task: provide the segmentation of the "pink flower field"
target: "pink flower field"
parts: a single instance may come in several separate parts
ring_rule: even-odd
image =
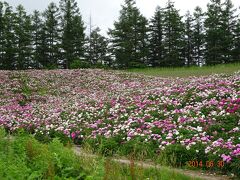
[[[138,142],[153,148],[154,152],[158,153],[173,145],[180,145],[185,148],[186,152],[194,152],[199,161],[202,156],[223,160],[226,164],[239,163],[240,153],[240,72],[230,75],[214,75],[206,77],[176,78],[168,78],[152,77],[115,71],[93,70],[59,70],[47,71],[0,71],[0,126],[4,127],[9,133],[15,133],[20,129],[24,129],[37,136],[51,137],[54,132],[63,135],[78,143],[89,140],[98,143],[97,139],[101,138],[114,140],[117,145],[123,146],[132,142]]]

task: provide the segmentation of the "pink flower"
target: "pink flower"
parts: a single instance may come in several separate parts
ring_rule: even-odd
[[[139,133],[143,132],[142,131],[139,127],[136,131]]]
[[[232,155],[237,156],[239,156],[240,154],[240,148],[238,148],[232,152]]]
[[[228,163],[232,160],[231,156],[223,154],[220,156],[224,159],[222,160]]]
[[[76,138],[76,134],[77,133],[73,132],[71,134],[72,139],[75,139]]]
[[[65,135],[69,135],[69,131],[68,130],[64,130],[64,133]]]
[[[209,139],[206,137],[202,137],[201,140],[203,141],[207,141]]]

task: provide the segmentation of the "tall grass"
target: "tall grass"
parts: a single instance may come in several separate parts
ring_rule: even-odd
[[[165,167],[158,168],[157,166],[156,168],[150,167],[146,167],[137,165],[133,159],[130,159],[130,163],[128,164],[122,164],[113,160],[110,158],[91,158],[85,154],[85,155],[81,156],[80,154],[81,163],[84,167],[88,169],[88,171],[92,173],[92,176],[88,176],[95,180],[96,179],[113,180],[111,179],[122,180],[137,180],[141,179],[158,180],[200,180],[200,178],[194,177],[190,177],[180,173],[172,169]]]
[[[218,74],[222,73],[227,74],[231,74],[237,71],[240,71],[240,63],[235,63],[237,64],[225,64],[213,66],[193,67],[189,67],[169,68],[148,68],[130,69],[126,71],[128,72],[139,73],[152,76],[169,77],[182,77],[201,76],[205,76],[213,74]]]
[[[122,164],[113,160],[110,157],[106,158],[99,156],[95,156],[89,155],[90,152],[86,151],[77,155],[74,152],[69,144],[64,147],[62,143],[57,139],[53,139],[50,143],[45,144],[41,143],[32,137],[32,136],[25,133],[20,133],[16,136],[10,136],[6,134],[4,129],[0,128],[0,179],[12,179],[16,180],[31,179],[61,179],[98,180],[108,180],[117,179],[115,180],[139,179],[180,180],[185,180],[198,179],[196,178],[192,178],[170,169],[166,168],[149,168],[137,166],[133,158],[130,164]]]

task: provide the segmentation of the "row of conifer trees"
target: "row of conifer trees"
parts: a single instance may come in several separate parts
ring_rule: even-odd
[[[0,69],[17,69],[40,68],[57,68],[61,64],[64,68],[79,67],[105,66],[125,68],[151,66],[158,67],[165,67],[201,65],[211,65],[236,62],[240,62],[240,21],[238,12],[230,0],[210,0],[207,6],[207,11],[204,13],[200,7],[196,7],[193,13],[187,12],[183,17],[175,7],[173,2],[169,0],[165,7],[157,7],[155,12],[152,18],[148,19],[142,15],[136,4],[135,0],[127,0],[123,3],[119,18],[114,24],[114,28],[108,30],[108,37],[103,36],[99,28],[94,28],[87,37],[86,27],[82,19],[76,0],[60,0],[59,4],[51,3],[44,12],[35,11],[29,15],[21,4],[14,10],[8,3],[0,1]]]

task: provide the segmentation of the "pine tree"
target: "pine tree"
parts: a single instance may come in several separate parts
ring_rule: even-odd
[[[74,49],[73,56],[73,60],[79,59],[83,59],[84,58],[84,54],[85,48],[84,50],[85,40],[85,35],[84,31],[85,29],[83,21],[81,15],[75,15],[73,19],[73,26],[74,24],[72,31],[73,37],[72,44]]]
[[[40,12],[35,10],[31,18],[32,22],[32,40],[33,50],[32,54],[33,58],[33,66],[36,68],[40,68],[40,64],[42,55],[41,50],[42,38],[41,36],[43,24],[41,17],[41,13]]]
[[[194,14],[193,31],[193,38],[194,56],[194,62],[199,66],[203,65],[204,63],[204,46],[205,42],[204,27],[203,21],[204,15],[201,8],[200,7],[196,7],[193,16]]]
[[[3,66],[4,52],[5,41],[4,36],[4,31],[5,27],[4,22],[4,5],[1,1],[0,3],[0,69],[3,69]]]
[[[149,38],[150,43],[149,44],[149,62],[153,67],[158,66],[164,66],[163,61],[164,50],[163,43],[163,10],[158,6],[153,17],[150,21],[150,25],[149,29],[150,33]]]
[[[122,6],[122,10],[120,12],[120,16],[117,22],[114,23],[114,29],[109,30],[109,34],[111,38],[112,47],[111,47],[114,58],[115,58],[116,64],[119,67],[129,67],[130,61],[132,61],[132,59],[133,43],[131,38],[132,28],[130,24],[130,19],[129,14],[135,4],[135,2],[131,1],[125,1],[125,6]]]
[[[240,20],[239,18],[234,29],[234,40],[233,55],[233,62],[238,62],[239,64],[240,60]]]
[[[195,65],[194,60],[194,51],[193,34],[193,18],[189,11],[188,11],[186,15],[184,16],[186,17],[185,24],[185,44],[186,44],[185,48],[185,52],[186,62],[187,66],[190,66]]]
[[[143,17],[138,9],[134,0],[125,0],[125,4],[122,6],[122,10],[120,12],[120,16],[118,22],[114,22],[114,29],[110,30],[109,34],[111,37],[111,41],[113,49],[113,52],[117,66],[122,67],[126,67],[137,66],[141,65],[147,61],[147,21],[145,17]]]
[[[221,42],[222,47],[221,51],[223,55],[223,57],[222,58],[224,63],[231,63],[233,60],[233,55],[234,39],[234,30],[236,23],[236,16],[234,15],[236,11],[236,8],[235,10],[231,0],[225,0],[224,4],[224,8],[222,9],[221,24],[221,32],[222,44]]]
[[[99,63],[102,64],[104,64],[106,61],[108,57],[107,55],[108,43],[107,39],[103,36],[100,33],[100,28],[95,28],[91,33],[91,39],[90,37],[87,39],[88,43],[88,50],[87,57],[91,63],[91,64],[95,65]],[[90,58],[91,55],[91,60]]]
[[[207,66],[208,65],[214,65],[219,64],[225,62],[223,61],[222,50],[222,41],[221,36],[223,35],[222,32],[221,25],[222,7],[221,0],[212,0],[210,1],[212,2],[207,5],[208,9],[206,14],[207,16],[205,21],[206,35],[206,52],[205,57]]]
[[[139,60],[136,62],[140,64],[138,65],[144,64],[144,67],[150,61],[148,60],[149,54],[149,48],[148,50],[149,44],[149,38],[148,33],[149,29],[148,25],[148,21],[142,14],[139,18],[138,27],[136,32],[138,35],[138,45],[136,49],[138,54],[140,54],[137,56],[139,56],[137,60]]]
[[[29,68],[32,59],[31,56],[32,49],[31,38],[31,20],[29,16],[27,15],[25,10],[23,6],[22,5],[18,5],[16,9],[17,10],[16,19],[15,33],[17,38],[17,49],[16,54],[17,58],[16,63],[16,68],[22,70],[20,69],[25,69]]]
[[[59,55],[59,43],[60,39],[59,30],[59,10],[55,3],[50,3],[50,4],[47,9],[44,13],[45,21],[43,28],[44,32],[42,32],[42,38],[44,38],[46,42],[46,49],[44,50],[47,56],[46,62],[47,63],[43,65],[50,67],[48,68],[56,67],[58,63]]]
[[[39,44],[40,42],[39,47],[39,55],[38,59],[39,63],[37,66],[40,68],[44,68],[49,67],[50,61],[49,63],[49,59],[48,48],[49,50],[48,43],[46,29],[45,25],[43,23],[43,27],[40,30],[40,39]]]
[[[4,56],[2,62],[2,68],[8,70],[13,70],[16,62],[16,53],[17,49],[16,42],[17,44],[16,37],[16,36],[14,32],[14,28],[16,19],[16,15],[14,14],[11,6],[9,6],[9,4],[5,2],[4,4],[5,8],[4,17],[4,23],[5,27],[3,30],[3,38],[5,42],[4,45],[3,50],[4,48]]]
[[[174,3],[169,0],[167,4],[166,10],[164,12],[164,60],[163,62],[164,66],[182,66],[185,64],[184,45],[184,25],[182,21],[181,22],[182,18],[179,14],[179,11],[175,9],[174,4]]]
[[[61,0],[60,3],[60,7],[62,14],[62,24],[61,24],[63,28],[62,40],[63,56],[66,61],[66,66],[68,69],[70,65],[74,60],[82,58],[84,53],[83,44],[84,46],[84,25],[82,19],[82,18],[79,12],[79,8],[77,6],[77,2],[74,0]]]

